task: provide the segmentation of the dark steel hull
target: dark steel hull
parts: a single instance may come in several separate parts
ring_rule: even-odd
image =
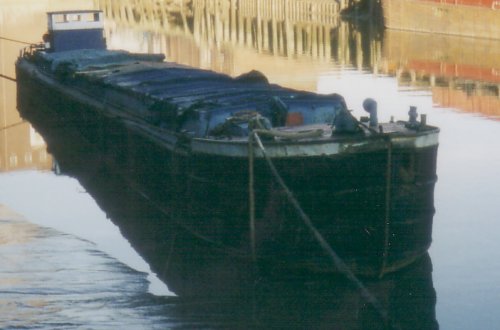
[[[74,134],[96,148],[106,164],[111,164],[129,185],[142,194],[174,223],[182,227],[196,239],[209,245],[220,253],[268,271],[288,271],[324,273],[337,272],[336,268],[308,231],[292,207],[262,158],[255,159],[256,236],[256,261],[251,253],[248,199],[248,159],[244,157],[232,157],[188,151],[180,138],[173,144],[146,125],[134,120],[117,120],[107,105],[47,79],[42,78],[18,63],[17,70],[19,112],[27,119],[47,138],[51,132],[44,132],[42,122]],[[390,147],[328,156],[276,158],[274,162],[289,187],[318,230],[354,273],[365,276],[380,276],[407,266],[425,254],[431,243],[434,208],[433,194],[436,177],[437,144],[422,148],[406,148]]]
[[[432,282],[432,263],[427,253],[404,269],[387,275],[382,279],[375,278],[363,279],[364,285],[379,301],[388,316],[386,322],[372,308],[368,308],[366,301],[349,281],[342,277],[326,273],[322,274],[279,272],[269,267],[262,267],[258,273],[248,259],[232,254],[216,245],[201,239],[183,226],[175,224],[170,215],[149,200],[120,175],[121,166],[113,167],[106,162],[98,144],[90,143],[75,132],[74,127],[60,125],[44,116],[35,116],[32,112],[29,118],[46,139],[52,155],[57,159],[57,168],[61,173],[75,177],[116,225],[134,248],[148,263],[153,271],[167,284],[169,289],[177,294],[176,304],[187,304],[180,311],[184,317],[201,308],[202,322],[207,322],[206,315],[228,314],[231,322],[241,328],[259,328],[264,324],[269,328],[289,328],[291,324],[295,328],[331,328],[332,324],[356,328],[387,329],[389,321],[397,328],[420,329],[438,329],[435,313],[436,294]],[[272,272],[263,274],[266,269]]]

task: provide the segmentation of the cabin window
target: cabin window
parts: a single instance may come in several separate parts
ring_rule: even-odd
[[[99,13],[81,13],[77,14],[61,14],[53,15],[52,17],[52,21],[56,23],[80,22],[84,21],[85,22],[95,22],[99,21]]]

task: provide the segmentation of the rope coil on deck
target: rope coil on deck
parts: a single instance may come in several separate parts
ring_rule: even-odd
[[[296,132],[282,131],[271,128],[266,127],[263,123],[264,117],[257,113],[252,117],[248,119],[249,129],[251,129],[249,136],[249,140],[253,139],[252,132],[258,134],[262,136],[275,137],[291,140],[296,140],[308,138],[313,138],[322,136],[324,133],[324,129],[316,129],[297,131]]]

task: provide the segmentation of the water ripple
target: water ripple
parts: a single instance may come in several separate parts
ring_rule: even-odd
[[[40,227],[23,220],[0,205],[0,315],[0,329],[114,329],[126,327],[130,329],[146,329],[165,328],[169,321],[159,309],[147,307],[158,306],[158,297],[154,297],[147,293],[148,287],[147,274],[133,270],[95,249],[93,244],[70,235],[64,234],[52,229]]]

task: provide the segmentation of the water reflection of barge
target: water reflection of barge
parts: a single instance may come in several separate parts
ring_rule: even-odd
[[[337,272],[306,228],[270,169],[267,160],[273,164],[321,235],[356,274],[379,276],[408,265],[427,252],[431,240],[438,129],[416,121],[379,124],[374,127],[360,123],[350,115],[339,95],[320,95],[292,90],[269,84],[264,77],[256,73],[237,78],[163,62],[162,57],[105,50],[99,12],[49,13],[49,47],[34,47],[22,54],[17,63],[18,105],[22,115],[32,121],[42,117],[57,126],[63,126],[99,146],[107,163],[115,164],[125,179],[133,181],[133,185],[191,234],[240,260],[256,261],[259,266],[320,272]],[[74,40],[93,43],[85,51]],[[372,106],[372,112],[371,125],[377,120]]]

